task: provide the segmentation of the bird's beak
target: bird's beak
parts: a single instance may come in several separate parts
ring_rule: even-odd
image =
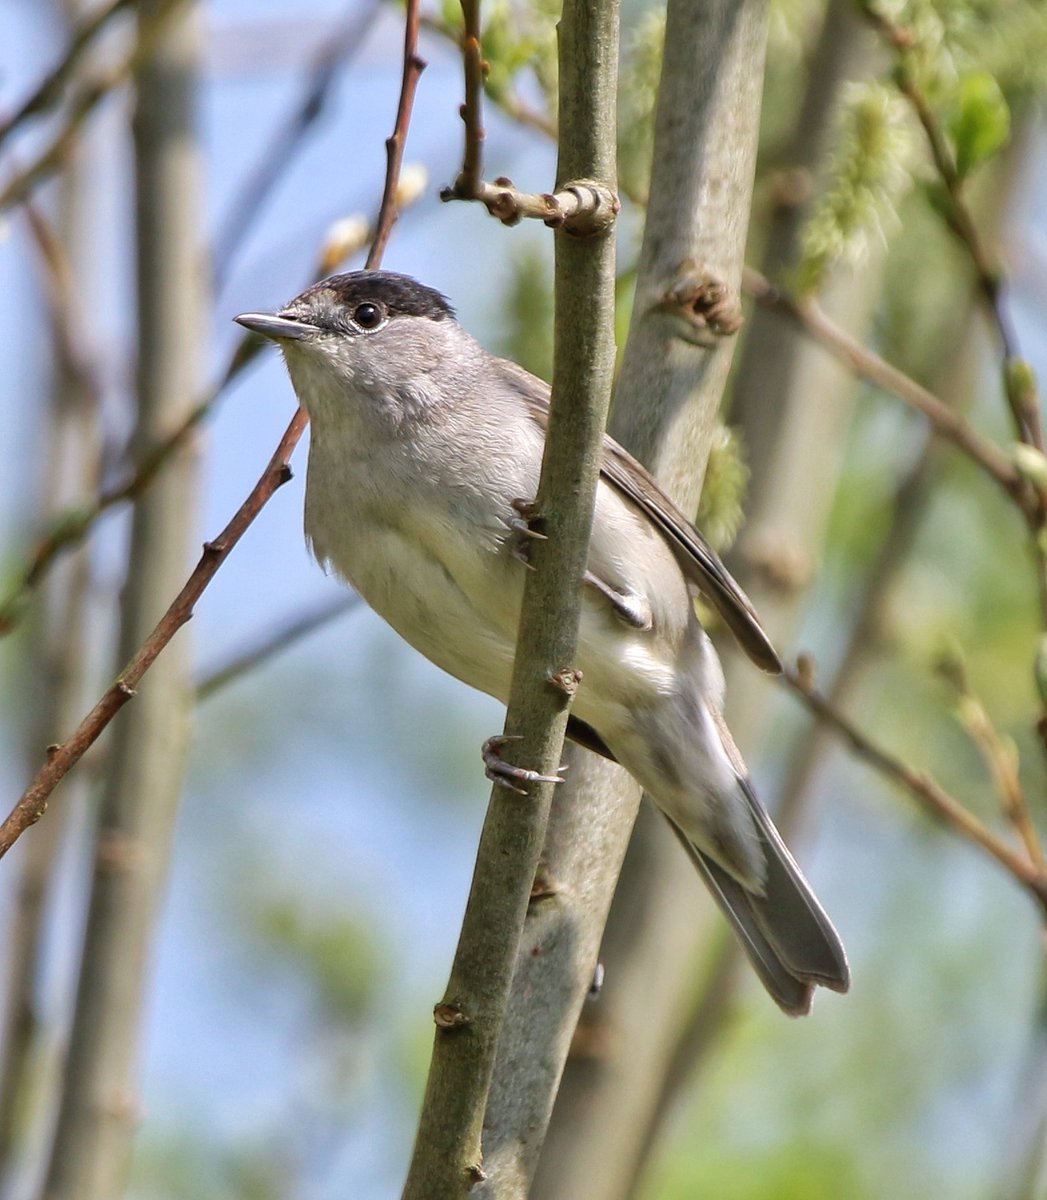
[[[283,340],[301,340],[321,331],[316,326],[276,314],[258,313],[243,313],[233,319],[249,330],[278,341]]]

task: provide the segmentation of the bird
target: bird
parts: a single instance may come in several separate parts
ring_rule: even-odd
[[[507,702],[532,526],[529,500],[536,496],[548,419],[549,386],[513,362],[491,354],[463,328],[444,294],[405,275],[379,269],[336,274],[306,289],[277,312],[249,312],[234,320],[280,346],[295,394],[311,420],[305,501],[305,535],[318,562],[341,577],[409,644],[451,676]],[[583,677],[568,721],[568,737],[625,767],[667,818],[774,1001],[790,1016],[809,1012],[816,986],[846,993],[851,975],[842,941],[759,799],[723,718],[724,678],[719,658],[695,608],[697,598],[711,606],[753,662],[768,673],[782,670],[779,658],[747,597],[702,534],[636,459],[605,434],[582,602],[577,664]],[[505,775],[494,746],[485,756],[490,771]]]

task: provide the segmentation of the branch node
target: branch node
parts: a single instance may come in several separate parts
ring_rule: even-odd
[[[533,904],[539,901],[556,897],[562,890],[562,886],[542,868],[536,875],[530,891],[529,903]]]
[[[583,678],[582,670],[571,667],[565,667],[556,672],[552,672],[547,676],[549,684],[555,689],[561,692],[568,697],[573,697],[577,692]]]
[[[729,336],[737,332],[743,323],[739,296],[718,273],[709,267],[689,262],[680,265],[675,280],[662,297],[661,306],[678,313],[690,324],[697,335],[696,340],[701,344],[711,345],[716,343],[706,336],[706,330],[716,338]]]
[[[471,1024],[471,1018],[456,1005],[448,1002],[441,1002],[435,1006],[433,1012],[434,1022],[438,1029],[445,1030],[461,1029]]]
[[[128,699],[133,698],[136,694],[136,689],[121,678],[116,683],[116,690],[118,694]]]

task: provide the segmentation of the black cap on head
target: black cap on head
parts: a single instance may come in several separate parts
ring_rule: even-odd
[[[442,294],[406,275],[384,271],[358,271],[331,276],[314,286],[310,292],[326,291],[331,294],[337,304],[351,310],[362,303],[371,302],[378,304],[392,317],[400,315],[427,317],[436,321],[454,317],[454,310]]]

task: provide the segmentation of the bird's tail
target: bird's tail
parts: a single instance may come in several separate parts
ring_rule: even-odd
[[[766,869],[763,894],[749,890],[674,827],[716,901],[731,924],[755,970],[776,1003],[791,1016],[808,1013],[816,984],[846,993],[851,978],[844,948],[835,930],[771,820],[746,781],[740,780],[749,802],[765,855]]]

